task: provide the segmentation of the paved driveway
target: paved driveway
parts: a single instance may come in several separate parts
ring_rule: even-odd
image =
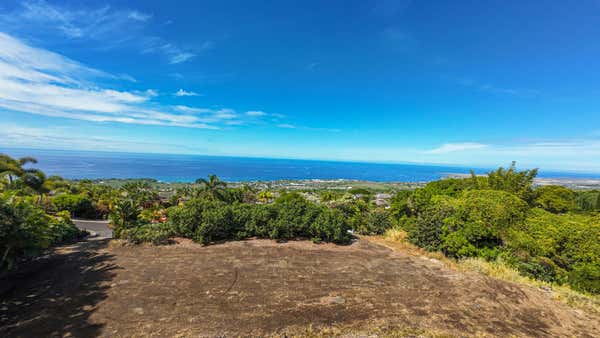
[[[92,231],[98,234],[98,237],[103,238],[112,238],[112,230],[108,226],[108,221],[102,220],[91,220],[73,219],[73,221],[78,228],[84,230]]]

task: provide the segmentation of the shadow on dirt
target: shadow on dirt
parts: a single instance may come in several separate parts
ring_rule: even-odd
[[[70,246],[71,250],[55,254],[42,268],[32,274],[18,277],[17,286],[11,292],[1,295],[0,314],[0,337],[41,337],[58,336],[91,337],[98,336],[104,324],[90,322],[89,317],[95,310],[95,306],[107,297],[107,292],[118,267],[113,262],[114,256],[99,251],[108,245],[109,239],[103,239],[79,242]]]

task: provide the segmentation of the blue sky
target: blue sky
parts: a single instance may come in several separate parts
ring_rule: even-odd
[[[0,147],[14,147],[249,156],[391,162],[441,163],[480,166],[506,165],[513,159],[523,166],[600,172],[600,1],[215,1],[114,1],[98,2],[62,1],[9,1],[0,4]]]

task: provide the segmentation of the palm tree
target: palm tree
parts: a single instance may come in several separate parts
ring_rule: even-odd
[[[220,180],[217,175],[212,174],[208,176],[208,180],[201,178],[196,180],[195,183],[203,185],[203,190],[209,194],[212,197],[216,199],[220,199],[222,195],[222,191],[226,188],[227,184],[226,182]]]
[[[44,194],[50,192],[51,188],[51,181],[47,180],[46,176],[43,172],[39,170],[29,171],[24,174],[21,178],[26,186],[30,188],[36,192],[39,196],[39,204],[41,204],[43,199]]]
[[[37,171],[36,169],[26,169],[22,167],[28,163],[37,163],[36,159],[32,157],[23,157],[19,159],[15,159],[5,154],[0,154],[0,176],[4,176],[8,177],[9,184],[12,184],[14,177],[21,177],[27,173],[31,173]]]

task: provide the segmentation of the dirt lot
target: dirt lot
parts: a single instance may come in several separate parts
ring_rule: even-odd
[[[591,337],[600,331],[599,319],[553,300],[543,291],[496,280],[477,274],[455,272],[444,267],[437,261],[393,251],[365,240],[346,246],[300,242],[278,243],[265,240],[234,242],[203,247],[185,241],[176,245],[157,247],[148,246],[126,247],[110,244],[107,239],[84,242],[63,248],[45,269],[32,276],[25,277],[16,289],[3,297],[0,307],[0,337],[43,337],[47,336],[104,337],[154,336],[167,337],[262,335],[305,332],[311,325],[314,331],[327,327],[344,332],[388,331],[415,328],[444,332],[459,336],[482,334],[493,336],[564,336]]]

